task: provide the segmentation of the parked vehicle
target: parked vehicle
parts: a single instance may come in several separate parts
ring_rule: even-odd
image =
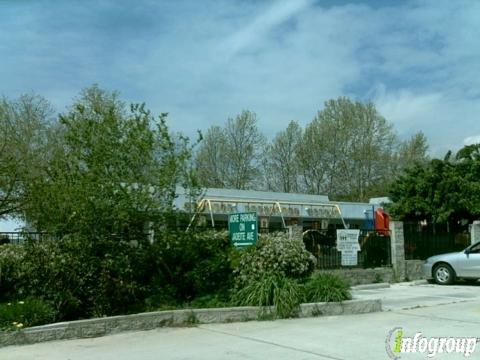
[[[480,241],[459,252],[450,253],[433,256],[427,259],[423,265],[423,272],[427,280],[434,280],[437,284],[444,285],[452,284],[457,279],[464,279],[468,281],[477,281],[480,277]]]

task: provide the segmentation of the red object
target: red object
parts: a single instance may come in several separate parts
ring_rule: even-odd
[[[375,228],[376,232],[386,236],[390,235],[389,234],[389,226],[390,218],[389,214],[384,211],[383,208],[377,208],[375,211]]]

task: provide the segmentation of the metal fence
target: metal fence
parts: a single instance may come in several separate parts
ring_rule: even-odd
[[[467,247],[470,243],[470,235],[467,228],[457,228],[450,231],[440,225],[435,228],[432,226],[422,226],[420,223],[404,223],[405,257],[408,260],[424,260],[431,256],[445,253],[461,251]]]
[[[361,251],[358,252],[358,264],[352,267],[361,268],[370,268],[391,266],[391,241],[389,236],[384,236],[373,231],[361,231],[359,241]],[[317,267],[323,269],[350,268],[353,266],[342,266],[341,257],[341,252],[336,249],[336,235],[318,232],[314,232],[304,238],[304,242],[307,248],[315,257],[317,261]]]
[[[52,239],[56,238],[52,234],[48,233],[40,232],[0,232],[0,244],[5,244],[9,243],[14,244],[21,244],[28,240],[40,241],[43,240]]]

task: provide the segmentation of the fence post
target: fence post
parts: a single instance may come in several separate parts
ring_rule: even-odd
[[[302,240],[303,242],[303,237],[302,232],[303,228],[301,226],[297,225],[292,225],[287,227],[288,229],[288,237],[291,239]]]
[[[473,244],[479,241],[480,241],[480,221],[478,220],[474,221],[473,220],[473,224],[471,226],[470,232],[471,238],[471,244]]]
[[[392,264],[395,274],[399,281],[403,281],[405,278],[405,256],[404,235],[403,222],[399,221],[391,221],[390,224],[391,246],[391,250]]]

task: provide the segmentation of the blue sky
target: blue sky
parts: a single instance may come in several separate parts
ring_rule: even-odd
[[[250,1],[231,0],[149,1],[111,1],[0,0],[0,94],[13,98],[24,92],[35,92],[48,98],[61,113],[81,89],[97,82],[103,88],[119,90],[126,101],[145,102],[154,112],[170,112],[170,128],[195,136],[196,130],[222,123],[245,108],[257,112],[262,132],[271,137],[292,119],[306,125],[323,106],[324,101],[343,95],[375,102],[379,111],[394,125],[402,139],[421,129],[428,136],[433,155],[443,155],[447,149],[457,149],[464,144],[480,140],[480,1],[324,1],[320,0]]]

